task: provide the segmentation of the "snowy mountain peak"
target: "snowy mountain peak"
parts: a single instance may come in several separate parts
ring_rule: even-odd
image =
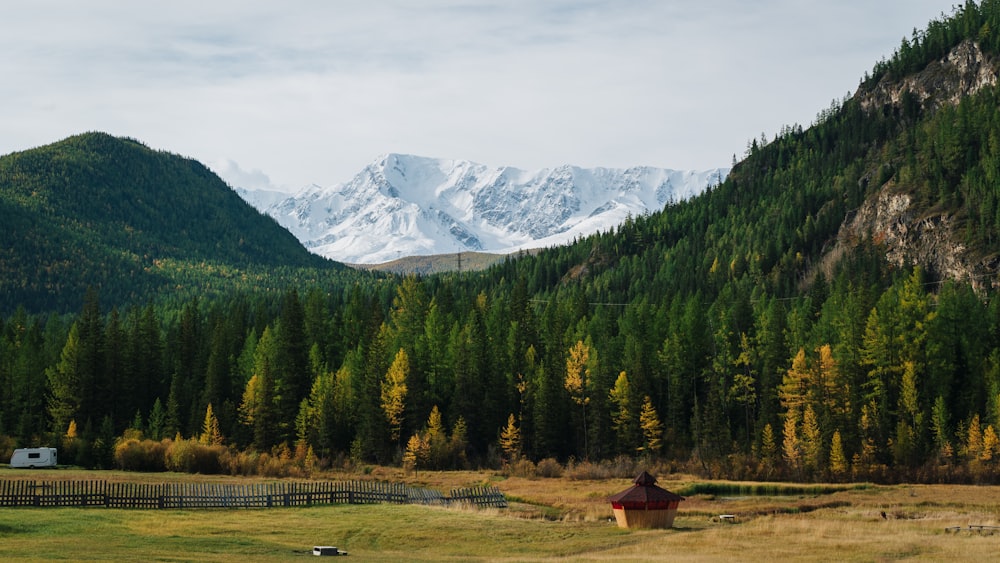
[[[365,264],[383,263],[404,256],[436,254],[473,250],[499,253],[568,243],[575,238],[606,230],[621,223],[630,215],[641,215],[695,195],[724,179],[729,170],[680,171],[648,167],[586,169],[569,165],[529,172],[512,167],[492,168],[472,162],[390,153],[379,156],[348,182],[327,188],[312,185],[292,196],[277,201],[273,193],[237,190],[246,200],[290,230],[313,252],[342,262]]]

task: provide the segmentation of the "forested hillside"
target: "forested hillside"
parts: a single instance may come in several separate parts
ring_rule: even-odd
[[[281,295],[234,292],[218,297],[117,308],[118,301],[92,291],[78,315],[42,317],[19,312],[3,320],[0,357],[0,431],[19,445],[61,439],[83,463],[137,467],[125,453],[148,459],[164,439],[197,438],[219,458],[238,451],[267,452],[295,463],[346,458],[440,468],[528,459],[605,459],[620,455],[649,456],[715,475],[758,478],[995,481],[1000,441],[1000,302],[993,287],[998,250],[1000,150],[996,61],[1000,55],[1000,0],[966,4],[905,41],[891,60],[879,62],[854,95],[832,104],[810,127],[788,126],[774,139],[754,139],[726,181],[705,194],[564,247],[512,258],[483,272],[386,279],[363,284],[303,283]],[[882,202],[888,196],[904,198],[907,206],[886,229],[859,216],[892,212]],[[935,244],[919,248],[898,233],[924,229]],[[221,470],[246,471],[220,461]]]
[[[100,287],[104,295],[116,302],[143,302],[151,296],[186,287],[198,293],[210,285],[236,287],[225,278],[258,277],[266,269],[284,269],[291,278],[293,268],[311,268],[311,279],[317,270],[336,270],[336,265],[307,252],[289,233],[248,205],[202,164],[179,156],[151,150],[137,141],[89,132],[50,145],[0,157],[0,222],[3,226],[0,260],[0,310],[9,313],[20,305],[34,311],[77,311],[84,291],[88,286]]]

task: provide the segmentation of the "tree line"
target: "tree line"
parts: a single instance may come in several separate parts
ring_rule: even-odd
[[[102,312],[96,291],[89,292],[79,315],[39,317],[17,312],[0,323],[0,430],[12,445],[38,444],[71,433],[107,445],[131,429],[150,439],[200,436],[210,428],[214,441],[240,449],[311,448],[318,459],[339,456],[384,463],[408,461],[436,467],[499,463],[520,458],[594,459],[645,455],[696,463],[712,473],[770,478],[828,479],[990,475],[1000,450],[1000,302],[977,295],[969,285],[929,281],[919,269],[861,283],[846,269],[805,297],[778,298],[755,291],[743,278],[731,278],[712,302],[699,294],[652,303],[590,303],[577,286],[562,286],[547,302],[530,299],[523,278],[476,294],[457,293],[458,285],[439,279],[403,278],[382,300],[355,290],[336,297],[314,288],[302,296],[292,289],[273,304],[242,295],[210,303],[191,300],[178,309],[150,307]],[[111,463],[97,452],[87,462],[97,465]]]

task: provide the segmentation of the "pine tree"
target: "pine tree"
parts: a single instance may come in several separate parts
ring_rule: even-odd
[[[778,449],[772,425],[768,422],[764,427],[761,433],[760,460],[762,465],[770,472],[776,465],[778,461]]]
[[[75,322],[70,330],[58,364],[46,371],[49,387],[49,394],[48,411],[55,431],[62,431],[74,419],[80,414],[81,360],[79,346],[79,328]]]
[[[847,460],[844,451],[840,431],[836,430],[831,439],[829,462],[830,473],[837,477],[843,476],[846,472],[848,468]]]
[[[753,354],[750,341],[745,332],[742,332],[740,340],[740,352],[733,365],[739,370],[733,374],[732,381],[729,391],[730,397],[738,404],[743,406],[744,412],[744,421],[746,441],[746,448],[750,448],[753,431],[752,427],[755,416],[754,410],[757,403],[757,380],[752,358]]]
[[[408,441],[403,454],[403,463],[404,469],[411,470],[416,473],[418,467],[425,465],[429,457],[429,445],[426,438],[414,433]]]
[[[654,456],[659,454],[662,447],[663,434],[664,430],[663,426],[649,396],[645,396],[640,415],[640,426],[642,430],[644,440],[643,451]]]
[[[157,398],[154,403],[149,415],[148,424],[148,435],[151,440],[160,440],[164,437],[165,413],[159,398]]]
[[[800,348],[793,360],[791,368],[786,371],[779,389],[779,399],[781,406],[787,410],[802,411],[808,399],[809,389],[811,384],[812,374],[807,364],[806,356],[804,348]]]
[[[400,434],[403,423],[406,397],[408,391],[407,384],[407,379],[409,372],[409,362],[407,352],[401,347],[386,374],[384,381],[381,384],[381,404],[384,414],[389,426],[391,440],[396,443],[400,438]]]
[[[145,428],[144,427],[143,418],[141,410],[137,410],[128,429],[134,431],[141,436],[144,432]]]
[[[980,460],[988,462],[992,461],[1000,452],[1000,440],[993,425],[988,425],[983,432],[982,449],[979,458]]]
[[[832,347],[827,343],[816,348],[817,358],[813,379],[812,400],[820,426],[835,426],[852,423],[850,416],[852,405],[852,386],[849,380],[842,373],[839,362],[834,358]]]
[[[271,328],[266,327],[256,347],[254,356],[254,373],[244,388],[239,413],[241,421],[251,430],[253,446],[260,451],[267,451],[279,443],[278,424],[274,398],[274,382],[276,357],[275,342]]]
[[[451,435],[449,441],[449,448],[454,466],[460,468],[464,467],[466,460],[466,449],[468,445],[467,432],[467,426],[465,420],[460,416],[453,425]]]
[[[334,436],[337,431],[336,425],[335,386],[335,374],[329,372],[322,368],[318,368],[322,370],[314,380],[308,399],[304,399],[300,405],[299,418],[306,418],[301,423],[297,420],[296,429],[297,439],[306,441],[311,446],[326,454],[332,450]],[[305,424],[305,428],[300,427]]]
[[[223,437],[220,431],[218,420],[213,411],[212,405],[210,402],[207,406],[204,422],[202,426],[202,431],[199,438],[199,443],[206,445],[221,445],[223,442]]]
[[[440,411],[436,405],[434,405],[428,417],[425,434],[428,447],[428,460],[429,464],[432,468],[443,469],[447,466],[448,451],[447,437]]]
[[[803,464],[809,471],[815,471],[823,467],[822,459],[823,447],[821,431],[817,417],[811,405],[807,405],[802,417],[801,432],[801,441],[803,453]]]
[[[564,382],[564,386],[573,401],[582,408],[582,421],[584,449],[584,457],[587,458],[589,454],[588,442],[587,437],[588,433],[586,407],[590,400],[587,393],[591,376],[590,359],[590,347],[579,339],[570,349],[566,364],[566,376]]]
[[[307,450],[315,439],[315,435],[318,431],[316,423],[316,413],[308,398],[304,398],[300,403],[299,409],[295,419],[296,436],[295,445],[297,459],[304,459]]]
[[[345,449],[355,432],[358,418],[358,402],[355,398],[355,390],[360,390],[363,385],[359,382],[360,376],[356,374],[356,370],[352,370],[347,360],[343,365],[334,375],[334,384],[332,404],[333,431],[329,436],[331,447]]]
[[[125,373],[125,336],[121,321],[120,315],[117,308],[113,308],[110,312],[103,337],[102,372],[97,383],[97,390],[96,395],[102,407],[101,412],[109,416],[113,427],[118,425],[131,409],[134,404],[134,395],[129,388],[131,381]]]
[[[109,399],[100,392],[107,389],[103,383],[104,371],[104,325],[100,310],[98,292],[93,288],[88,288],[85,296],[83,309],[77,322],[78,328],[78,341],[76,353],[76,381],[78,382],[77,395],[78,412],[74,415],[81,420],[102,420],[104,412],[100,409],[108,407],[103,403]]]
[[[932,408],[931,417],[932,430],[935,447],[938,455],[942,455],[946,447],[951,447],[948,425],[948,414],[946,405],[943,397],[939,395],[935,400]]]
[[[633,393],[626,372],[622,371],[617,378],[613,387],[609,393],[609,399],[613,407],[611,412],[612,426],[618,441],[619,449],[626,452],[633,452],[637,446],[636,441],[635,415],[633,407]]]
[[[975,414],[969,424],[966,433],[966,441],[964,451],[967,460],[976,460],[983,452],[983,433],[981,427],[979,414]]]
[[[916,453],[922,449],[921,444],[916,442],[922,431],[923,414],[918,397],[916,363],[908,360],[904,362],[899,399],[899,419],[897,423],[897,434],[894,446],[897,462],[908,465],[916,462]]]
[[[278,322],[273,332],[274,341],[273,350],[275,361],[272,366],[273,374],[271,384],[273,391],[275,417],[278,433],[275,437],[275,442],[292,441],[295,433],[293,422],[297,414],[300,402],[309,395],[312,383],[309,356],[310,343],[306,342],[304,314],[304,310],[296,290],[292,289],[283,296]]]
[[[797,474],[801,468],[802,458],[801,444],[798,433],[798,413],[794,408],[786,412],[783,429],[783,442],[782,447],[783,457],[787,467],[793,472]]]
[[[242,398],[238,412],[241,423],[253,430],[260,407],[259,403],[261,394],[260,389],[260,380],[257,375],[253,375],[247,383]]]
[[[874,398],[864,406],[863,404],[859,425],[861,432],[861,443],[860,452],[858,452],[858,464],[861,469],[869,468],[875,465],[877,461],[878,450],[876,428],[877,408]]]
[[[506,426],[501,431],[499,443],[501,450],[505,454],[505,459],[509,462],[513,462],[519,459],[521,454],[521,437],[520,428],[518,428],[516,418],[514,414],[510,413]]]

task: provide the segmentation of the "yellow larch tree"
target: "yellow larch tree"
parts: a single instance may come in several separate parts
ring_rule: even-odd
[[[519,459],[521,454],[521,438],[520,429],[517,425],[517,420],[514,414],[510,413],[505,427],[501,431],[499,442],[500,447],[504,454],[507,461],[513,462]]]
[[[644,399],[643,405],[640,414],[640,426],[642,430],[644,441],[643,450],[653,455],[658,454],[662,448],[662,442],[664,429],[659,417],[652,403],[651,398],[647,395]]]
[[[409,373],[409,359],[405,349],[400,348],[388,370],[385,378],[381,385],[381,405],[389,426],[391,439],[394,443],[399,440],[404,416],[405,402],[408,390],[407,385],[407,380]]]
[[[579,339],[569,350],[569,355],[566,361],[566,376],[563,384],[574,402],[582,407],[582,420],[584,443],[584,456],[588,458],[588,437],[586,407],[590,400],[586,393],[591,375],[590,360],[590,346]]]

